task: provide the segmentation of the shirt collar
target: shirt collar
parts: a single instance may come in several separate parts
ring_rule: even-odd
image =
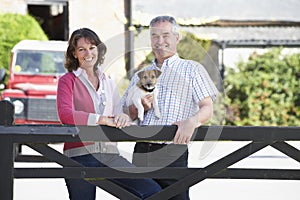
[[[78,67],[77,70],[73,70],[73,74],[77,77],[79,77],[81,75],[87,78],[87,75],[85,70],[80,67]],[[105,80],[106,78],[105,74],[104,74],[100,68],[99,66],[96,71],[97,74],[100,80]]]
[[[177,53],[167,59],[163,61],[165,62],[163,63],[162,67],[165,66],[169,66],[170,65],[178,59],[179,59],[179,57]],[[155,58],[152,64],[158,69],[161,69],[157,67],[156,62],[157,61]]]

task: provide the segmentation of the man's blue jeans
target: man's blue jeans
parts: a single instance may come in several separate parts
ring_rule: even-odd
[[[106,154],[101,153],[97,154],[92,154],[74,157],[71,158],[78,162],[87,167],[135,167],[129,161],[117,154]],[[155,193],[160,191],[161,187],[157,183],[151,179],[111,179],[111,181],[117,184],[125,189],[130,192],[143,199],[148,197]],[[82,179],[65,179],[67,186],[70,200],[95,200],[96,192],[96,186]]]
[[[187,168],[188,164],[188,150],[187,145],[163,144],[154,143],[138,142],[135,146],[134,150],[133,159],[133,164],[139,167],[156,167],[160,168],[169,167],[180,167]],[[174,183],[179,180],[173,179],[154,179],[163,189]],[[171,200],[189,200],[189,190],[187,190],[169,199]]]

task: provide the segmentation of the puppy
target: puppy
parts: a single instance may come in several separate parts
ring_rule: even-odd
[[[142,104],[142,98],[144,97],[148,94],[152,94],[153,96],[153,107],[155,114],[156,117],[160,118],[161,116],[158,105],[157,98],[158,91],[155,87],[157,82],[157,80],[161,73],[161,71],[157,70],[146,70],[138,72],[139,80],[136,85],[131,88],[128,93],[128,95],[126,99],[126,103],[128,106],[134,104],[136,107],[138,111],[138,119],[141,121],[145,120],[144,119],[144,108]]]

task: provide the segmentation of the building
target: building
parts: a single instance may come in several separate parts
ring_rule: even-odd
[[[182,1],[178,0],[166,1],[152,0],[154,1],[133,0],[18,0],[0,0],[1,5],[0,12],[6,12],[29,13],[37,18],[50,39],[59,40],[67,40],[71,32],[77,28],[86,27],[93,29],[108,47],[104,68],[107,73],[112,74],[120,81],[126,74],[129,79],[132,72],[151,50],[148,35],[141,34],[141,30],[146,30],[150,20],[155,16],[165,14],[174,15],[183,30],[195,34],[201,38],[206,38],[214,41],[209,54],[216,66],[216,70],[212,70],[211,75],[217,79],[224,76],[225,65],[233,65],[234,61],[228,59],[237,52],[226,51],[230,48],[255,47],[265,48],[275,46],[299,47],[300,35],[300,14],[297,10],[300,6],[300,1],[294,0],[267,0],[263,1],[253,0],[246,2],[234,0],[190,0]],[[207,62],[211,62],[211,59],[207,59],[203,61],[208,68],[208,72],[212,69]],[[138,31],[133,31],[134,27]],[[230,52],[230,56],[225,55]]]

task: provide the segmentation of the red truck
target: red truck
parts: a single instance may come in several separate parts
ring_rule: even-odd
[[[12,50],[12,56],[10,64],[10,70],[8,82],[1,94],[0,99],[10,101],[14,104],[15,110],[15,124],[48,124],[59,123],[56,108],[56,93],[58,78],[65,73],[64,62],[65,53],[67,46],[67,42],[63,41],[47,41],[23,40],[14,46]],[[5,75],[5,69],[0,69],[0,82],[3,86]]]

